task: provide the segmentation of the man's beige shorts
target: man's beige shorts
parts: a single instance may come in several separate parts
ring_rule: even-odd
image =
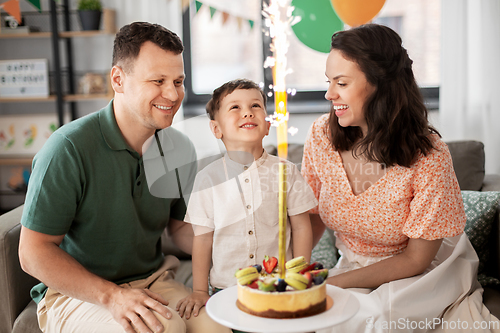
[[[65,296],[49,288],[45,296],[38,305],[38,319],[41,330],[48,333],[59,332],[80,332],[85,333],[92,332],[115,333],[123,333],[124,329],[113,318],[110,312],[103,307]],[[135,281],[120,285],[124,288],[148,289],[153,292],[162,295],[169,303],[168,307],[172,314],[172,319],[167,319],[154,312],[157,317],[165,328],[164,332],[175,333],[189,332],[194,333],[210,333],[231,332],[229,328],[221,326],[213,321],[206,313],[204,307],[197,318],[192,316],[189,320],[181,318],[175,310],[177,302],[191,293],[189,288],[174,280],[175,273],[179,266],[179,260],[172,256],[167,256],[162,266],[153,274],[145,279]]]

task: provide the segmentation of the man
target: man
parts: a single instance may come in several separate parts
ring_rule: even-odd
[[[179,248],[191,252],[192,228],[182,221],[186,210],[184,200],[154,196],[149,192],[143,161],[143,147],[158,130],[169,127],[184,97],[184,70],[182,56],[183,46],[177,35],[159,25],[137,22],[123,27],[115,37],[111,80],[115,99],[104,109],[63,126],[53,134],[35,158],[23,215],[19,253],[21,265],[26,272],[43,282],[32,289],[32,296],[38,303],[38,316],[41,329],[45,332],[186,332],[230,332],[211,320],[205,312],[188,320],[182,318],[174,311],[177,301],[188,295],[190,291],[172,278],[180,262],[173,256],[162,257],[160,235],[166,226]],[[179,132],[173,131],[168,133],[172,142],[192,148],[190,141]],[[196,171],[187,166],[182,170],[184,178],[193,178]]]

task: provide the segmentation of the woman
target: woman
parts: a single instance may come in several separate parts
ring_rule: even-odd
[[[361,310],[339,330],[349,332],[365,331],[422,332],[432,329],[456,328],[456,322],[445,327],[444,321],[470,321],[469,332],[473,321],[480,319],[496,320],[482,304],[481,290],[476,281],[477,257],[463,231],[466,220],[459,186],[455,176],[448,148],[441,140],[438,132],[428,123],[426,110],[411,68],[412,63],[397,33],[387,27],[370,24],[334,34],[326,66],[326,75],[329,86],[325,98],[332,102],[332,111],[314,121],[305,144],[302,172],[319,201],[319,206],[311,215],[315,240],[318,241],[327,226],[335,231],[337,248],[341,254],[338,264],[330,273],[327,283],[344,288],[363,288],[351,289],[361,304]]]

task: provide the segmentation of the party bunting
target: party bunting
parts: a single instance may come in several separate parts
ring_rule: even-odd
[[[211,19],[213,19],[216,13],[219,12],[222,14],[222,23],[223,25],[227,22],[230,17],[234,17],[237,21],[238,29],[241,30],[243,23],[243,21],[247,21],[249,25],[251,30],[252,30],[255,24],[255,20],[248,19],[237,16],[232,15],[222,10],[220,10],[210,5],[208,5]],[[196,14],[198,13],[202,6],[206,5],[200,1],[196,0],[195,2],[196,10]],[[189,1],[187,0],[182,0],[185,1]]]
[[[41,3],[40,5],[40,0],[26,0],[30,3],[36,8],[37,8],[40,13],[42,12]]]
[[[202,6],[203,4],[199,1],[195,1],[196,9],[196,13],[198,13],[198,12]]]
[[[0,5],[8,14],[14,17],[18,24],[21,24],[22,19],[21,18],[21,13],[20,9],[19,0],[10,0]]]
[[[230,14],[226,12],[222,12],[222,24],[224,25],[226,23],[230,16]]]
[[[217,9],[211,6],[209,6],[210,14],[210,15],[212,19],[215,13],[216,13]]]

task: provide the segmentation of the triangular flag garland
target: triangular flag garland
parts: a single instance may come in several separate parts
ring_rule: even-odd
[[[226,12],[222,12],[222,24],[224,25],[226,23],[230,16],[230,14]]]
[[[20,7],[19,0],[10,0],[0,4],[0,7],[16,20],[18,24],[21,24],[22,20],[21,12]],[[40,0],[26,0],[30,3],[35,7],[37,8],[40,13],[42,12],[41,3],[40,5]]]
[[[18,24],[21,24],[22,19],[21,17],[21,13],[20,9],[19,0],[10,0],[1,4],[0,3],[0,8],[2,8],[10,15],[14,17]]]
[[[196,0],[195,0],[196,12],[197,15],[199,11],[203,6],[209,6],[210,16],[212,20],[214,16],[217,12],[221,12],[222,16],[222,23],[223,25],[227,22],[230,17],[234,17],[236,20],[238,25],[238,29],[241,30],[243,22],[243,21],[247,21],[250,27],[250,30],[252,30],[255,24],[255,20],[247,19],[242,17],[236,16],[226,12],[227,11],[220,10],[210,5],[206,5],[200,1]],[[183,10],[184,10],[189,6],[190,2],[189,0],[182,0],[182,4]]]
[[[199,1],[195,1],[196,9],[196,13],[198,13],[198,12],[202,6],[203,4]]]
[[[210,14],[210,15],[212,19],[215,13],[216,13],[217,9],[211,6],[209,6]]]
[[[41,3],[40,5],[40,0],[26,0],[30,3],[36,8],[37,8],[40,13],[42,12]]]
[[[242,27],[243,18],[239,17],[236,17],[238,28],[239,31],[240,29],[241,31]]]

